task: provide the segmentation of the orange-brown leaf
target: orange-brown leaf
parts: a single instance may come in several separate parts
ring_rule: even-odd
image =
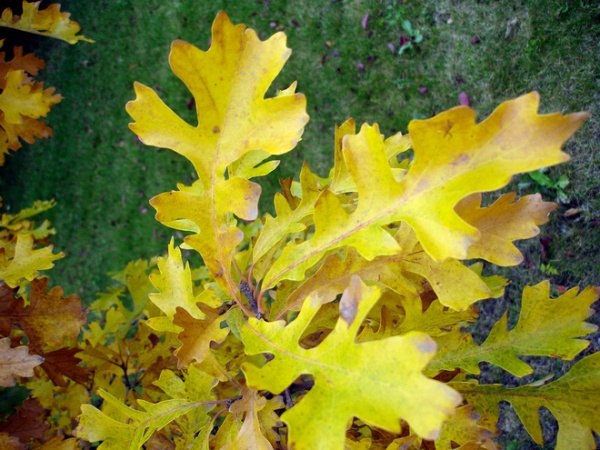
[[[63,348],[50,352],[44,354],[44,361],[41,367],[46,373],[55,385],[60,386],[66,386],[65,376],[80,384],[84,384],[88,382],[90,377],[90,372],[86,367],[82,367],[78,365],[82,360],[74,356],[83,350],[76,348]]]
[[[48,424],[44,423],[44,418],[46,411],[37,400],[27,399],[22,406],[16,408],[17,412],[9,417],[6,421],[0,423],[0,433],[7,433],[18,438],[22,442],[28,443],[31,439],[41,440],[44,435],[44,431],[49,428]]]
[[[230,328],[221,328],[221,323],[225,318],[219,316],[218,309],[213,309],[199,303],[198,305],[207,317],[205,320],[199,320],[190,315],[188,311],[178,305],[173,319],[174,324],[184,329],[179,333],[178,338],[182,345],[174,352],[178,359],[178,368],[185,367],[195,360],[202,362],[205,358],[210,350],[210,345],[211,341],[220,343],[226,338]]]
[[[480,207],[482,197],[480,193],[474,194],[459,202],[455,209],[458,214],[471,225],[478,229],[481,234],[481,238],[468,249],[468,258],[481,258],[502,266],[513,266],[522,262],[523,257],[519,250],[513,245],[513,241],[531,238],[537,235],[540,231],[538,226],[547,222],[550,212],[556,209],[557,204],[543,201],[540,194],[528,195],[513,203],[517,193],[513,192],[505,194],[488,207]]]
[[[0,52],[0,88],[4,89],[6,85],[6,80],[5,78],[9,70],[22,70],[33,76],[37,75],[41,69],[45,68],[45,62],[33,54],[34,53],[23,54],[23,47],[19,46],[15,46],[13,49],[13,58],[9,61],[5,61],[5,52]]]
[[[30,347],[39,351],[51,351],[63,345],[69,340],[73,340],[77,338],[82,327],[86,321],[80,298],[74,294],[63,298],[64,290],[60,287],[54,287],[47,293],[48,278],[42,278],[31,281],[30,304],[25,307],[23,298],[10,298],[10,292],[5,289],[0,292],[7,301],[0,303],[0,328],[4,334],[9,328],[9,324],[16,325],[24,330],[29,340]]]

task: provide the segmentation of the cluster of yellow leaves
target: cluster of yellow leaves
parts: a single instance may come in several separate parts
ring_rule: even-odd
[[[85,389],[78,387],[88,382],[89,372],[78,364],[82,360],[74,356],[79,352],[78,339],[81,328],[86,321],[80,298],[75,295],[63,296],[63,291],[59,286],[48,290],[48,278],[40,278],[40,271],[52,268],[55,260],[64,257],[63,253],[52,253],[52,245],[48,245],[49,238],[56,232],[47,220],[38,225],[31,218],[54,206],[54,202],[36,201],[33,206],[13,215],[4,213],[0,219],[0,322],[0,387],[16,386],[16,379],[23,380],[18,385],[31,390],[31,397],[1,424],[0,431],[0,447],[10,449],[26,449],[25,445],[45,443],[39,448],[65,450],[74,449],[77,443],[75,439],[63,439],[57,430],[68,431],[73,427],[72,421],[78,413]],[[56,403],[62,399],[70,398],[73,403]]]
[[[137,98],[126,106],[135,122],[129,126],[146,144],[170,148],[190,160],[198,173],[198,182],[152,198],[159,222],[189,233],[182,247],[200,252],[208,271],[198,275],[184,261],[173,241],[149,278],[158,292],[151,293],[146,323],[172,347],[178,370],[165,369],[153,384],[163,392],[152,403],[140,398],[136,405],[120,402],[108,388],[98,392],[104,400],[101,409],[84,405],[76,436],[101,444],[99,448],[192,448],[196,449],[275,448],[433,448],[473,448],[495,449],[498,400],[511,401],[536,442],[542,441],[535,419],[541,405],[551,410],[559,422],[559,448],[570,448],[579,440],[590,446],[600,425],[593,408],[599,376],[595,354],[582,359],[567,376],[545,386],[540,383],[512,389],[466,381],[466,374],[479,374],[479,363],[485,360],[521,377],[532,372],[521,356],[543,356],[571,360],[590,344],[584,337],[596,328],[586,322],[599,289],[572,290],[553,300],[546,282],[525,290],[518,326],[508,331],[506,316],[497,323],[485,341],[477,345],[463,326],[478,319],[475,301],[502,296],[507,279],[483,275],[483,262],[467,266],[460,260],[479,259],[503,266],[518,265],[523,258],[513,242],[535,236],[556,205],[542,201],[539,195],[504,194],[489,206],[482,206],[482,193],[505,187],[511,176],[568,160],[560,147],[587,117],[586,113],[538,115],[538,94],[532,93],[501,105],[479,125],[471,108],[460,107],[409,125],[409,135],[383,136],[376,125],[363,125],[358,132],[352,119],[335,129],[335,164],[327,178],[319,178],[304,164],[298,181],[282,181],[283,193],[275,195],[275,216],[257,222],[260,188],[249,179],[271,172],[278,163],[264,159],[289,151],[298,141],[307,120],[304,97],[293,86],[266,100],[264,95],[290,53],[280,32],[264,42],[220,12],[212,27],[212,47],[206,52],[176,40],[169,59],[173,70],[195,96],[199,125],[184,123],[150,88],[136,83]],[[403,156],[412,147],[414,158]]]
[[[37,34],[66,41],[70,44],[74,44],[81,40],[89,42],[94,42],[94,41],[78,34],[81,28],[78,23],[69,19],[70,13],[60,11],[61,4],[51,4],[45,9],[39,11],[40,1],[32,2],[22,1],[22,15],[15,15],[10,8],[4,9],[0,18],[0,26],[12,28],[30,33]]]
[[[31,54],[23,55],[23,47],[14,47],[12,59],[7,60],[5,52],[0,52],[0,165],[4,164],[5,157],[9,150],[18,150],[21,146],[19,138],[30,144],[37,138],[45,138],[52,135],[52,129],[38,119],[46,116],[52,107],[62,100],[62,96],[54,93],[54,88],[44,88],[44,84],[33,79],[45,65],[44,61]],[[10,8],[4,9],[0,18],[0,26],[11,28],[64,40],[72,44],[80,40],[93,41],[77,34],[80,30],[79,24],[69,19],[69,13],[60,12],[60,4],[52,4],[44,10],[39,10],[40,2],[32,2],[23,1],[22,7],[23,11],[20,16],[14,15]],[[0,49],[3,45],[5,40],[0,40]]]
[[[59,286],[48,290],[48,278],[40,278],[40,271],[51,269],[55,260],[64,257],[63,253],[53,253],[50,238],[55,231],[46,220],[37,226],[30,218],[54,206],[54,201],[36,201],[33,206],[14,214],[3,213],[0,220],[0,386],[9,396],[30,389],[30,398],[17,408],[14,414],[4,417],[0,427],[0,448],[25,449],[31,446],[52,450],[76,449],[76,438],[62,439],[69,434],[81,403],[89,401],[89,394],[84,385],[90,381],[90,371],[80,365],[78,338],[82,327],[86,321],[80,298],[75,295],[63,296],[63,291]],[[24,54],[22,47],[14,47],[11,57],[0,51],[0,165],[4,164],[9,151],[21,148],[20,139],[31,144],[38,138],[51,136],[52,130],[38,119],[47,115],[50,109],[63,98],[33,79],[46,64],[33,54]],[[23,2],[21,16],[15,16],[9,7],[4,10],[0,19],[0,26],[8,27],[65,40],[71,43],[84,38],[76,35],[80,26],[68,19],[68,13],[60,13],[60,5],[56,4],[40,11],[38,3]]]
[[[0,164],[4,164],[5,157],[10,150],[18,150],[21,146],[19,138],[30,144],[35,142],[35,138],[45,138],[52,135],[52,130],[43,122],[38,119],[47,115],[51,107],[62,100],[62,96],[54,93],[54,88],[44,88],[43,82],[37,82],[32,78],[46,65],[43,61],[32,54],[22,55],[22,47],[15,47],[13,58],[7,61],[4,51],[0,53]],[[1,40],[0,48],[5,41]]]

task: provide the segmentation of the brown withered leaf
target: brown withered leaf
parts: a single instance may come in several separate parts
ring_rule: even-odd
[[[8,417],[6,421],[0,423],[0,433],[7,433],[12,436],[17,437],[21,442],[26,443],[32,440],[42,440],[44,432],[50,426],[43,422],[46,411],[37,400],[28,399],[24,401],[23,405],[16,408],[17,413]]]
[[[29,340],[29,345],[32,350],[43,352],[49,352],[65,345],[65,341],[77,338],[81,328],[86,322],[83,308],[79,296],[73,294],[63,298],[64,290],[60,287],[54,287],[47,293],[48,278],[32,279],[30,290],[30,304],[24,308],[24,298],[15,298],[14,293],[4,288],[0,288],[0,298],[7,300],[0,303],[0,331],[5,335],[10,332],[11,325],[16,325],[24,330]]]
[[[63,377],[65,376],[80,384],[86,384],[90,378],[90,373],[88,369],[77,365],[82,361],[74,355],[82,350],[75,348],[64,348],[44,354],[45,362],[40,366],[47,374],[54,384],[58,386],[66,386],[66,382]]]

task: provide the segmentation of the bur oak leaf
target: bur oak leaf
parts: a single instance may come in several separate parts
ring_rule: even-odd
[[[127,111],[135,121],[129,126],[145,144],[169,148],[189,159],[200,177],[194,192],[171,192],[155,197],[151,203],[157,210],[157,219],[168,225],[179,222],[194,223],[199,235],[188,236],[185,242],[200,253],[221,287],[235,297],[236,288],[230,272],[234,250],[243,238],[243,233],[229,221],[231,212],[244,220],[256,219],[260,187],[240,176],[254,174],[240,169],[238,161],[252,152],[253,163],[259,164],[260,156],[278,155],[290,151],[298,142],[308,118],[305,112],[306,101],[303,95],[287,91],[273,98],[264,99],[266,92],[290,55],[282,32],[262,42],[253,30],[246,30],[244,25],[233,25],[225,13],[220,11],[213,24],[211,46],[208,51],[203,51],[184,41],[175,41],[172,46],[169,60],[174,73],[183,81],[194,96],[198,119],[197,127],[186,123],[162,102],[153,90],[138,83],[135,84],[136,100],[128,103]]]
[[[466,450],[470,449],[495,450],[499,448],[492,439],[496,430],[491,430],[486,428],[479,423],[481,416],[474,411],[473,405],[463,405],[457,409],[455,414],[446,421],[442,429],[441,435],[435,442],[435,446],[436,450],[451,450],[457,447]]]
[[[230,328],[221,326],[221,322],[225,320],[225,316],[219,316],[219,309],[213,309],[203,305],[199,305],[204,315],[204,319],[197,319],[189,314],[184,308],[178,307],[172,322],[182,330],[178,335],[178,340],[183,344],[174,351],[178,359],[178,368],[186,367],[195,360],[202,362],[207,356],[210,351],[210,346],[211,342],[221,343],[227,336]]]
[[[599,298],[600,288],[587,288],[579,293],[579,288],[573,288],[555,299],[550,298],[550,284],[546,281],[532,287],[528,286],[524,289],[519,320],[514,328],[508,330],[507,312],[495,324],[484,342],[480,345],[475,344],[469,334],[456,329],[438,339],[439,350],[428,368],[432,371],[460,369],[479,375],[479,362],[486,361],[496,365],[519,377],[532,373],[531,367],[518,356],[548,356],[567,360],[571,360],[589,345],[589,341],[581,338],[595,331],[598,326],[584,321],[594,313],[590,306]]]
[[[259,412],[264,409],[267,403],[267,399],[263,396],[259,396],[257,392],[245,386],[242,389],[242,398],[232,404],[229,410],[231,413],[244,416],[243,424],[239,431],[235,440],[223,448],[223,450],[251,449],[262,450],[272,450],[273,447],[269,441],[264,435],[259,418]]]
[[[28,78],[23,70],[10,70],[6,76],[6,84],[0,95],[0,110],[2,110],[4,116],[3,121],[10,124],[23,124],[23,116],[35,119],[46,116],[50,110],[52,106],[60,102],[63,97],[59,94],[54,94],[54,88],[43,89],[43,83],[36,83],[28,79]]]
[[[143,411],[126,406],[120,400],[104,390],[99,390],[98,395],[104,399],[104,408],[109,407],[112,411],[110,416],[91,405],[82,405],[79,423],[75,431],[76,436],[91,442],[103,441],[97,448],[101,450],[138,450],[151,438],[153,434],[192,409],[202,404],[198,402],[194,403],[186,399],[176,399],[166,400],[155,404],[141,400],[137,400]]]
[[[343,152],[345,164],[355,182],[358,193],[358,203],[353,213],[347,213],[331,200],[329,191],[324,191],[317,202],[314,213],[315,235],[300,244],[289,243],[265,277],[265,289],[271,288],[282,279],[301,280],[306,271],[317,263],[325,253],[342,246],[353,245],[364,258],[371,259],[376,255],[396,254],[400,249],[385,245],[384,226],[403,220],[411,226],[423,248],[434,260],[441,261],[447,258],[467,259],[469,247],[482,237],[479,230],[464,220],[454,209],[457,203],[472,194],[496,190],[506,185],[514,175],[566,161],[570,157],[561,151],[561,146],[589,115],[585,113],[537,115],[539,95],[534,92],[502,104],[483,122],[475,124],[475,111],[465,106],[457,107],[427,120],[412,120],[408,126],[415,157],[407,173],[397,182],[387,157],[384,140],[377,126],[362,125],[360,133],[343,137]]]
[[[34,248],[35,243],[32,235],[28,234],[18,234],[16,244],[13,255],[8,255],[5,249],[0,249],[0,277],[5,283],[11,287],[19,286],[21,280],[25,279],[31,281],[38,276],[40,270],[47,270],[54,267],[53,261],[64,257],[64,253],[52,253],[53,246],[49,246],[37,249]]]
[[[10,8],[4,9],[0,18],[0,26],[2,26],[63,40],[70,44],[74,44],[81,40],[93,43],[94,41],[78,34],[81,28],[78,23],[69,19],[70,13],[64,12],[60,12],[60,4],[51,4],[45,9],[39,11],[40,2],[31,2],[23,1],[22,6],[23,11],[20,16],[14,14]]]
[[[23,47],[19,46],[13,46],[13,56],[10,61],[6,61],[5,56],[5,52],[0,52],[0,89],[4,89],[6,85],[6,76],[9,70],[22,70],[33,76],[38,75],[39,71],[45,67],[45,62],[41,59],[37,57],[33,53],[23,54]]]
[[[23,140],[27,143],[31,144],[35,143],[35,138],[47,138],[53,136],[53,132],[51,128],[47,126],[44,122],[25,116],[21,116],[21,123],[15,124],[10,123],[5,120],[3,112],[0,109],[0,133],[2,130],[6,136],[6,148],[12,150],[20,149],[22,145],[19,139]],[[3,165],[4,161],[0,160]]]
[[[64,386],[68,385],[64,378],[65,376],[80,384],[86,384],[90,379],[91,373],[86,367],[78,366],[82,360],[74,355],[82,351],[82,349],[76,348],[70,348],[64,347],[57,350],[44,353],[44,361],[41,367],[56,386]]]
[[[150,280],[159,292],[149,294],[150,300],[166,315],[148,319],[148,324],[156,330],[178,332],[182,329],[172,322],[178,308],[182,308],[193,318],[197,320],[203,320],[208,318],[197,305],[198,301],[210,307],[217,308],[222,303],[213,290],[207,289],[198,294],[194,293],[194,285],[189,264],[184,265],[179,247],[174,246],[173,240],[170,241],[167,258],[159,257],[157,261],[159,272],[150,274]]]
[[[368,312],[379,298],[380,289],[366,286],[355,276],[340,302],[340,317],[334,329],[321,344],[314,348],[306,349],[299,346],[299,339],[319,310],[318,298],[307,298],[296,320],[286,326],[284,321],[266,322],[250,318],[242,333],[246,354],[270,353],[274,358],[260,368],[246,362],[242,367],[249,387],[279,394],[302,374],[311,374],[315,379],[314,387],[291,409],[280,417],[289,426],[288,446],[299,449],[328,448],[343,448],[347,421],[355,416],[369,424],[393,432],[400,432],[400,419],[405,419],[417,433],[428,439],[438,438],[443,421],[451,415],[461,399],[458,394],[443,384],[425,377],[421,372],[436,351],[435,343],[424,333],[415,332],[380,340],[356,344],[355,338]]]
[[[471,195],[458,203],[455,209],[458,214],[471,225],[478,229],[481,234],[480,239],[468,248],[468,259],[475,259],[480,258],[501,266],[512,266],[520,264],[523,260],[521,252],[513,245],[513,241],[532,238],[540,233],[538,226],[546,223],[549,219],[549,214],[557,208],[557,204],[543,201],[540,194],[528,195],[514,202],[517,193],[512,192],[503,195],[491,205],[486,207],[480,207],[482,197],[479,193]]]
[[[302,192],[302,196],[299,204],[293,209],[282,193],[275,194],[274,205],[276,214],[275,218],[268,214],[265,217],[265,223],[253,247],[253,260],[257,261],[280,242],[285,238],[291,234],[302,231],[307,228],[306,219],[311,216],[314,210],[315,204],[320,194],[322,189],[317,178],[310,170],[307,164],[304,164],[300,173],[300,184]],[[260,271],[254,275],[261,278]]]
[[[596,446],[592,431],[598,434],[600,430],[600,412],[598,406],[600,402],[600,352],[585,357],[573,365],[570,371],[557,380],[541,386],[535,385],[527,385],[511,388],[496,384],[480,385],[471,382],[450,384],[464,396],[468,403],[474,406],[475,412],[488,417],[488,421],[495,423],[498,418],[498,403],[503,400],[511,404],[528,432],[537,444],[543,445],[543,438],[539,418],[539,408],[546,407],[558,421],[557,450],[584,449],[594,450]]]
[[[286,297],[286,302],[274,302],[272,317],[280,317],[283,311],[298,310],[306,297],[313,292],[321,297],[323,302],[331,301],[346,287],[353,274],[362,278],[375,280],[401,295],[412,297],[419,294],[421,287],[414,283],[414,276],[417,275],[426,279],[442,304],[457,310],[464,310],[476,301],[494,296],[484,280],[475,272],[457,260],[449,259],[439,262],[434,261],[428,254],[424,252],[413,231],[406,224],[401,224],[396,233],[395,239],[402,251],[388,256],[379,256],[370,261],[361,257],[354,249],[348,249],[343,257],[335,253],[326,258],[319,269]]]
[[[16,408],[17,413],[8,417],[6,421],[0,422],[0,433],[9,433],[14,436],[18,437],[20,441],[28,443],[34,440],[43,440],[44,434],[48,429],[49,425],[43,421],[47,413],[45,409],[41,406],[37,400],[33,399],[26,399],[22,405]]]

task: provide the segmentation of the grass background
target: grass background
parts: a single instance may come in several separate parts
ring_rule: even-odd
[[[196,114],[187,106],[191,96],[166,63],[171,41],[182,38],[205,50],[208,46],[211,22],[218,10],[226,10],[234,23],[246,23],[264,39],[276,31],[285,31],[294,54],[273,87],[279,89],[298,79],[298,90],[307,95],[310,120],[300,145],[285,157],[273,177],[263,180],[262,210],[270,212],[272,194],[278,189],[277,178],[297,176],[304,159],[319,175],[326,175],[333,161],[333,127],[351,116],[358,122],[378,122],[386,136],[406,129],[411,118],[424,118],[459,104],[459,93],[465,92],[482,120],[501,102],[536,89],[541,95],[541,112],[590,111],[593,115],[565,147],[573,161],[546,172],[554,180],[564,174],[571,183],[564,189],[567,197],[538,237],[522,245],[526,263],[507,272],[513,281],[503,300],[483,302],[482,309],[494,322],[508,306],[512,323],[516,320],[522,286],[549,278],[556,286],[600,285],[599,181],[600,95],[600,6],[595,0],[456,0],[422,1],[368,0],[294,1],[119,0],[63,1],[62,6],[96,43],[70,46],[66,43],[10,32],[10,43],[22,42],[49,63],[41,78],[66,98],[52,110],[47,121],[56,136],[17,151],[0,170],[0,185],[5,211],[14,212],[39,199],[56,199],[57,207],[45,214],[59,232],[54,238],[56,249],[69,254],[51,272],[52,283],[64,286],[67,293],[78,293],[87,304],[110,282],[106,272],[119,270],[130,260],[162,254],[173,232],[155,221],[148,201],[153,195],[174,189],[177,182],[189,183],[195,178],[190,163],[170,151],[143,146],[127,128],[126,101],[134,99],[133,81],[152,86],[177,113],[193,123]],[[532,446],[508,413],[500,427],[509,431],[503,442],[509,449]],[[424,36],[418,47],[398,54],[404,19]],[[526,177],[520,177],[511,185],[523,195],[541,188],[534,183],[525,186]],[[544,199],[554,201],[557,191],[544,188]],[[552,418],[547,419],[546,432],[552,442]],[[578,209],[574,216],[564,217],[566,210]],[[366,30],[360,25],[367,13]],[[559,373],[565,367],[550,367]],[[600,349],[594,338],[593,350]]]

